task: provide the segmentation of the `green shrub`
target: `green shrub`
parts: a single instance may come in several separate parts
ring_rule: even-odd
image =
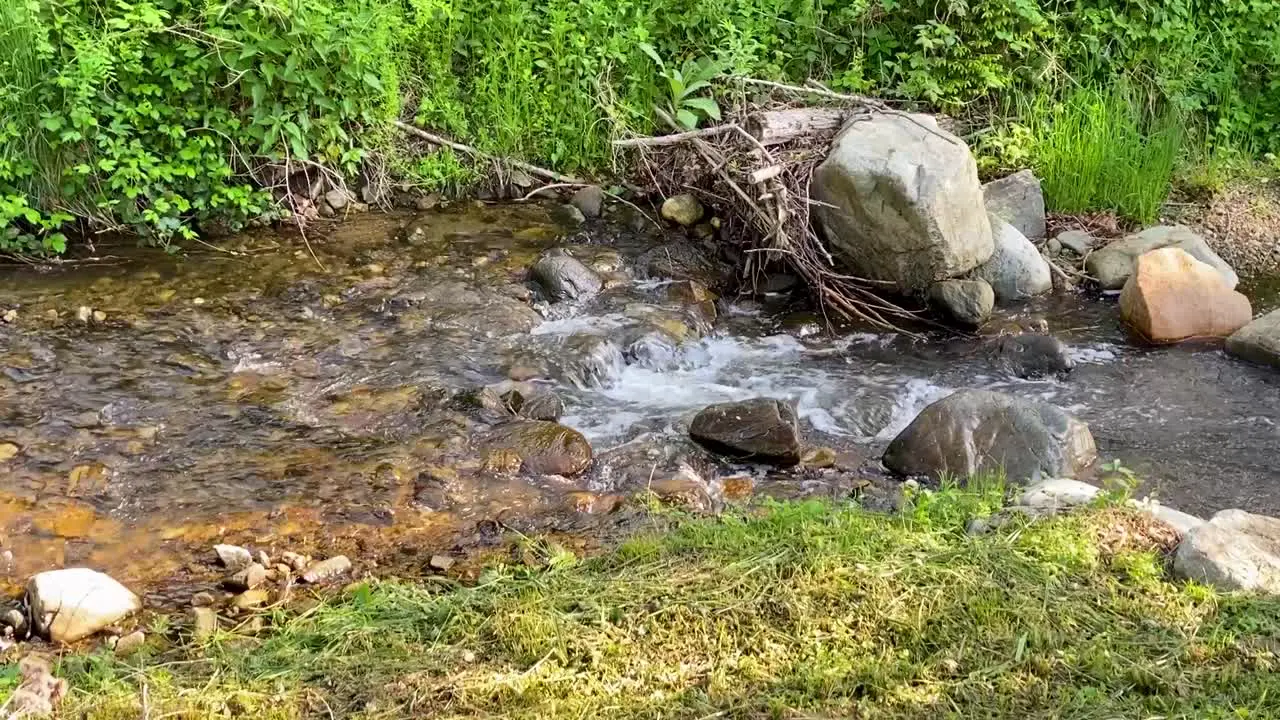
[[[1280,148],[1280,86],[1273,77],[1280,50],[1280,0],[848,0],[68,0],[9,0],[0,15],[0,250],[61,251],[65,226],[72,217],[94,229],[119,225],[159,240],[190,235],[202,223],[237,226],[272,209],[273,199],[263,187],[280,181],[269,165],[317,163],[354,176],[370,152],[382,155],[409,180],[454,188],[470,179],[449,158],[425,161],[401,155],[390,121],[403,116],[486,151],[585,175],[617,172],[611,139],[655,130],[653,107],[670,103],[672,89],[643,48],[650,47],[669,69],[704,60],[729,75],[800,81],[814,77],[841,89],[912,101],[970,118],[1004,107],[1015,112],[983,139],[994,164],[1027,161],[1054,168],[1072,154],[1096,151],[1064,122],[1051,132],[1024,109],[1062,101],[1069,110],[1086,100],[1061,96],[1063,87],[1109,88],[1125,77],[1137,96],[1157,98],[1158,115],[1141,120],[1130,156],[1160,149],[1155,166],[1136,171],[1135,179],[1163,175],[1162,122],[1184,120],[1204,132],[1210,149],[1231,145],[1256,154]],[[1162,182],[1121,182],[1119,201],[1098,191],[1066,199],[1059,209],[1111,207],[1149,218]],[[694,100],[707,108],[736,103],[734,84],[720,83],[715,98],[698,93]],[[1026,134],[1054,139],[1043,158]]]

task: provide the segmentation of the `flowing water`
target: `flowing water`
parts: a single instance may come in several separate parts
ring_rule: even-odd
[[[0,528],[10,582],[55,565],[89,564],[150,589],[198,582],[204,569],[193,557],[215,540],[356,554],[368,566],[413,567],[502,523],[581,532],[643,487],[672,487],[720,500],[743,487],[721,478],[746,471],[756,492],[844,494],[868,481],[887,482],[876,461],[881,450],[925,405],[961,387],[990,388],[1049,400],[1088,421],[1104,457],[1136,470],[1163,502],[1200,514],[1232,506],[1280,514],[1280,373],[1230,359],[1217,346],[1137,348],[1118,325],[1113,301],[1054,296],[1017,311],[1046,317],[1053,332],[1071,345],[1078,367],[1068,378],[1026,382],[1004,374],[992,363],[983,338],[932,337],[927,342],[851,328],[831,336],[793,300],[779,296],[710,302],[685,283],[645,270],[661,237],[603,223],[571,231],[537,206],[466,207],[418,217],[365,216],[312,239],[315,258],[293,238],[254,234],[181,257],[112,248],[101,263],[63,268],[16,268],[0,273],[0,310],[16,308],[18,316],[0,327]],[[495,420],[466,402],[467,392],[513,379],[556,390],[567,402],[563,423],[584,433],[596,450],[596,464],[579,478],[531,477],[493,471],[476,442]],[[689,418],[707,403],[764,395],[795,401],[809,442],[838,449],[841,460],[834,469],[766,474],[755,468],[722,468],[683,439]],[[542,250],[568,245],[609,279],[603,295],[583,304],[542,304],[524,278]],[[1257,305],[1274,305],[1271,294],[1258,290]]]

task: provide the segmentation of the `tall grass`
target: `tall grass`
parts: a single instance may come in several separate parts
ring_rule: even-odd
[[[1184,140],[1184,125],[1178,113],[1168,106],[1154,107],[1146,103],[1127,85],[1121,82],[1106,90],[1079,87],[1058,103],[1042,95],[1024,105],[1023,116],[1034,133],[1033,154],[1050,208],[1059,212],[1072,213],[1106,209],[1142,222],[1154,222],[1169,192]]]

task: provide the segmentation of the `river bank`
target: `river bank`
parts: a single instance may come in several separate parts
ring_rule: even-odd
[[[977,537],[965,533],[964,518],[1000,505],[1000,490],[915,494],[900,515],[882,515],[839,504],[787,504],[703,521],[656,511],[629,541],[590,560],[552,541],[528,539],[512,557],[464,588],[449,582],[358,582],[327,598],[260,613],[199,641],[157,639],[124,660],[100,654],[66,657],[59,672],[71,682],[63,711],[98,718],[150,716],[295,718],[310,717],[612,717],[625,718],[818,716],[1048,718],[1153,716],[1184,718],[1270,717],[1280,712],[1274,681],[1280,609],[1275,600],[1222,595],[1201,586],[1172,584],[1163,578],[1169,530],[1126,510],[1099,508]]]

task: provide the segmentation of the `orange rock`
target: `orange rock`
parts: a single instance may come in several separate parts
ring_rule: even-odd
[[[1228,336],[1252,320],[1252,310],[1248,298],[1230,288],[1216,269],[1178,248],[1163,248],[1146,253],[1138,259],[1135,271],[1125,284],[1120,299],[1121,317],[1135,330],[1152,342],[1175,342],[1195,338],[1218,338]]]

